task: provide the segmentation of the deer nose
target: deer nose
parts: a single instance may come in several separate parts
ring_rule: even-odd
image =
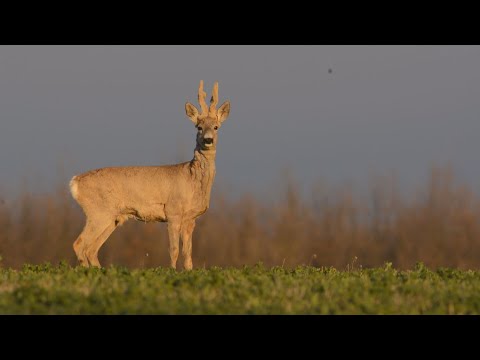
[[[213,138],[204,138],[205,145],[206,144],[212,144],[213,142]]]

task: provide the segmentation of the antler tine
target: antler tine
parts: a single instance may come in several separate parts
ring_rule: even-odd
[[[206,98],[207,94],[206,93],[203,89],[203,80],[201,80],[200,83],[198,93],[198,101],[202,111],[201,116],[209,114],[208,113],[208,107],[206,103]]]
[[[215,82],[212,91],[212,96],[210,102],[210,107],[209,111],[211,115],[217,114],[216,113],[216,107],[218,103],[218,82]]]

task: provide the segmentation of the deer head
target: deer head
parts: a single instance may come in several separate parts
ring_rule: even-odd
[[[212,92],[210,103],[210,107],[208,107],[205,100],[207,95],[203,88],[203,79],[200,82],[198,93],[198,101],[202,111],[200,114],[195,106],[188,102],[185,104],[186,114],[195,125],[197,129],[197,145],[203,150],[215,150],[216,148],[218,130],[229,115],[230,109],[230,102],[228,101],[224,102],[217,110],[216,107],[219,101],[218,96],[218,82],[215,82]]]

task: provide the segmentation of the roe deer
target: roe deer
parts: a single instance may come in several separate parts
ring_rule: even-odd
[[[130,217],[145,222],[168,222],[169,246],[171,265],[175,269],[179,251],[179,238],[182,238],[182,252],[184,260],[184,268],[188,270],[192,269],[192,235],[196,218],[205,213],[209,206],[211,188],[215,177],[215,160],[217,140],[217,131],[230,113],[230,102],[226,101],[220,108],[216,109],[218,102],[218,82],[214,84],[209,109],[205,101],[207,95],[203,89],[203,81],[199,81],[198,100],[202,110],[200,114],[195,106],[187,102],[185,106],[186,114],[197,128],[196,143],[193,160],[175,165],[153,166],[107,167],[90,171],[73,177],[69,183],[72,195],[82,208],[86,216],[85,227],[74,243],[73,247],[80,264],[84,266],[101,266],[98,259],[98,251],[115,229]]]

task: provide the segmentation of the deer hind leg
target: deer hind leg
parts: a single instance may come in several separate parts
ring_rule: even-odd
[[[176,270],[176,263],[178,258],[179,250],[180,225],[180,221],[178,221],[170,220],[168,224],[169,246],[169,250],[171,261],[171,267]]]
[[[98,259],[98,253],[101,247],[106,241],[111,234],[112,234],[116,227],[115,221],[113,219],[104,229],[100,235],[95,238],[91,243],[86,246],[86,256],[90,265],[97,267],[102,267]]]
[[[102,233],[103,229],[99,227],[96,221],[94,221],[92,217],[87,217],[86,223],[83,230],[74,243],[73,246],[75,252],[80,265],[87,267],[89,266],[89,263],[86,252],[87,248],[92,241]]]
[[[192,236],[195,225],[195,220],[188,220],[183,222],[181,231],[182,243],[182,253],[184,261],[184,267],[186,270],[190,270],[193,268],[192,257]]]
[[[82,266],[88,267],[88,262],[84,249],[84,245],[85,241],[84,240],[87,236],[86,225],[84,229],[82,232],[77,238],[73,245],[73,247],[79,263]]]
[[[98,259],[96,264],[92,264],[90,260],[91,256],[91,250],[92,244],[96,243],[96,240],[106,233],[107,228],[108,229],[111,222],[103,218],[91,217],[87,217],[86,224],[82,232],[78,237],[74,243],[73,247],[78,259],[80,265],[87,267],[90,265],[95,265],[99,266]],[[108,237],[111,232],[106,236]],[[112,232],[115,227],[112,228]],[[115,224],[113,221],[113,226]]]

